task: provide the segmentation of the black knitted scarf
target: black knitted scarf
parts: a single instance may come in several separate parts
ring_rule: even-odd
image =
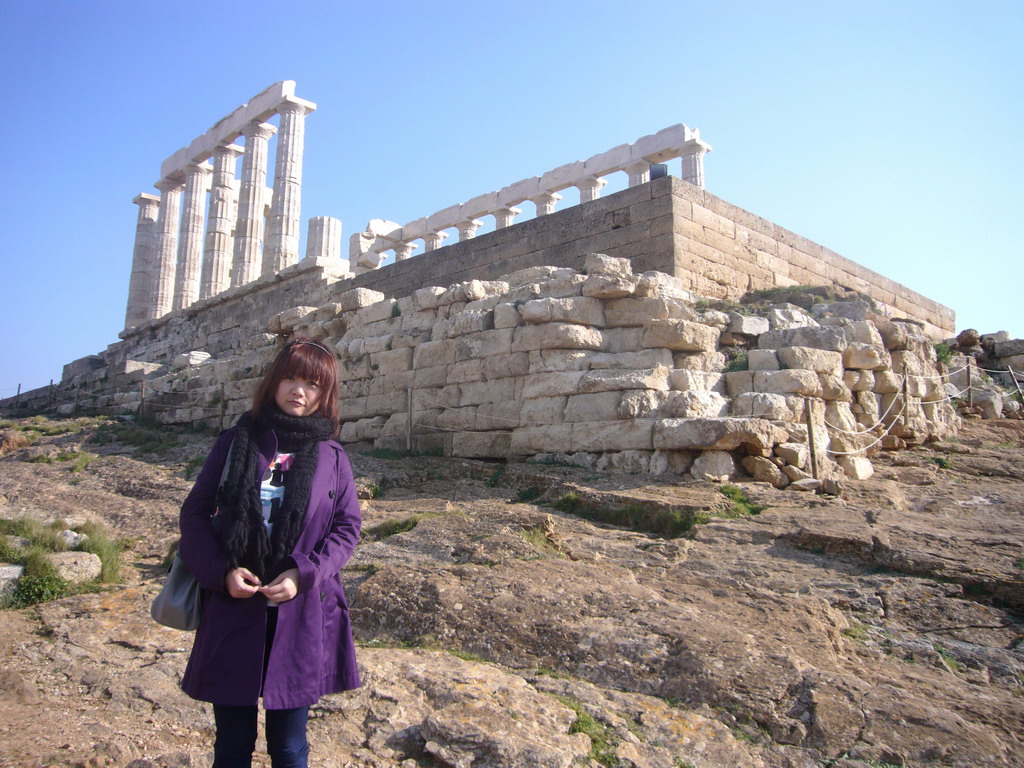
[[[331,437],[333,429],[330,420],[318,415],[298,417],[286,415],[271,401],[254,419],[248,412],[239,419],[229,458],[228,470],[216,497],[221,516],[220,529],[230,569],[246,566],[266,584],[292,565],[287,561],[302,529],[318,457],[318,443]],[[283,503],[269,536],[263,518],[260,497],[260,485],[262,478],[258,477],[259,436],[271,429],[277,436],[279,452],[294,453],[293,463],[286,473]]]

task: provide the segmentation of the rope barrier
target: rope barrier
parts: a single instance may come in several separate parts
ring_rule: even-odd
[[[873,433],[875,429],[884,424],[891,410],[899,398],[893,398],[885,413],[881,415],[878,422],[865,430],[857,432],[853,432],[831,424],[827,419],[823,419],[826,426],[838,432],[853,435],[860,435]],[[903,385],[901,380],[901,390]]]
[[[853,455],[865,452],[869,449],[883,440],[887,437],[895,426],[899,418],[906,410],[907,402],[905,401],[901,410],[892,423],[876,440],[864,447],[853,451],[834,451],[830,449],[825,449],[826,453],[839,456],[846,455]]]

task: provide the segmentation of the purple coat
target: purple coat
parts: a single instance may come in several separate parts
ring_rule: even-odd
[[[360,685],[348,610],[339,572],[354,551],[360,535],[361,515],[349,462],[341,446],[332,440],[319,443],[319,455],[302,532],[291,554],[300,574],[297,597],[281,604],[262,693],[266,709],[285,709],[310,705],[326,694],[355,688]],[[181,687],[192,698],[224,705],[255,705],[260,697],[267,616],[267,600],[261,593],[244,599],[232,598],[225,589],[226,557],[210,519],[215,509],[215,497],[235,427],[219,436],[180,512],[181,556],[204,589],[202,617]],[[277,449],[277,436],[270,430],[260,436],[259,477],[266,471]]]

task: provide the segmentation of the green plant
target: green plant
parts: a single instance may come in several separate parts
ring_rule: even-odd
[[[373,458],[385,460],[399,460],[407,457],[408,455],[405,451],[394,449],[381,447],[372,449],[362,454]]]
[[[87,552],[97,555],[101,561],[101,572],[99,578],[100,582],[109,583],[116,582],[119,577],[121,562],[121,555],[125,548],[124,542],[112,540],[102,526],[96,523],[90,522],[84,524],[76,529],[78,533],[84,534],[87,538],[76,548],[80,551]]]
[[[565,556],[551,540],[542,527],[532,527],[520,530],[520,534],[538,553],[539,557],[549,557],[564,558]]]
[[[391,312],[391,318],[397,318],[401,316],[401,310],[399,306],[396,301],[396,303],[392,305]]]
[[[494,470],[489,479],[484,484],[489,487],[497,487],[499,484],[502,477],[507,469],[507,464],[499,464]]]
[[[47,464],[51,464],[54,462],[54,458],[49,455],[43,454],[38,454],[27,459],[27,463]]]
[[[533,501],[540,497],[543,492],[538,488],[534,486],[522,489],[518,489],[516,493],[516,503],[528,503]]]
[[[98,456],[87,452],[71,451],[58,453],[54,458],[55,461],[62,462],[72,462],[70,469],[71,472],[81,472]]]
[[[1018,569],[1024,571],[1024,557],[1019,557],[1014,562],[1014,566]]]
[[[728,518],[735,518],[758,514],[766,509],[766,505],[755,504],[749,498],[743,490],[737,486],[730,484],[726,484],[718,487],[719,492],[721,493],[732,501],[732,506],[726,511],[718,516]]]
[[[29,546],[50,552],[64,551],[67,547],[64,540],[59,534],[61,523],[45,524],[33,519],[23,517],[9,520],[0,520],[0,534],[22,537],[29,541]]]
[[[591,746],[589,757],[600,764],[612,768],[620,764],[614,750],[618,740],[606,725],[598,721],[588,713],[581,702],[574,697],[565,695],[555,695],[556,699],[576,713],[576,720],[570,725],[569,733],[583,733],[591,740]]]
[[[942,469],[950,470],[954,469],[953,463],[947,458],[943,456],[938,456],[934,457],[930,457],[930,461],[937,466]]]
[[[934,350],[939,363],[948,365],[952,359],[953,350],[951,346],[943,342],[934,343]]]
[[[958,672],[962,671],[962,665],[956,657],[947,649],[937,644],[933,646],[936,652],[944,661],[949,668],[954,672]]]
[[[70,584],[58,575],[55,567],[46,557],[46,552],[36,546],[25,551],[20,558],[25,571],[15,584],[13,593],[8,600],[9,607],[20,608],[59,598],[68,592]]]
[[[745,371],[749,369],[749,353],[745,350],[739,351],[730,351],[728,354],[729,359],[725,369],[726,372]]]
[[[867,628],[858,621],[852,620],[849,626],[841,630],[841,634],[861,643],[867,638],[868,634]]]
[[[205,462],[205,456],[196,456],[189,459],[186,463],[183,473],[185,478],[188,479],[198,472]]]

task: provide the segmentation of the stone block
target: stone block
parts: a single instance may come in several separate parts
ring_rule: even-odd
[[[442,387],[447,384],[448,369],[448,365],[442,365],[424,368],[418,368],[414,370],[413,381],[413,386],[418,389],[438,387]]]
[[[499,279],[513,288],[546,281],[572,278],[577,276],[576,270],[551,266],[537,266],[521,269],[509,274],[501,276]]]
[[[371,370],[375,376],[387,376],[412,369],[413,348],[407,347],[388,351],[379,352],[369,356]]]
[[[879,371],[874,373],[874,384],[872,391],[879,394],[886,394],[900,392],[902,389],[902,377],[891,371]]]
[[[854,342],[879,346],[885,345],[881,334],[875,324],[866,320],[857,320],[843,325],[843,330],[849,342]]]
[[[787,305],[783,307],[774,306],[767,310],[766,317],[772,330],[785,330],[816,326],[819,324],[808,313],[793,305]]]
[[[579,393],[589,393],[616,390],[648,389],[659,390],[667,390],[670,368],[663,366],[659,366],[652,369],[628,370],[613,369],[593,370],[585,372],[579,383]]]
[[[618,327],[605,329],[602,333],[604,342],[603,350],[610,353],[617,353],[642,351],[641,341],[643,333],[642,327]]]
[[[513,353],[517,354],[527,354],[529,363],[529,374],[569,370],[578,371],[587,369],[590,361],[596,353],[592,351],[552,350],[537,350],[527,353]]]
[[[724,378],[726,383],[726,391],[729,397],[736,397],[741,394],[754,391],[754,386],[753,382],[755,373],[754,371],[732,371],[724,374]]]
[[[476,429],[481,431],[492,430],[508,430],[522,425],[522,415],[523,401],[511,399],[506,401],[483,403],[477,407],[476,424]]]
[[[438,415],[436,421],[436,426],[441,429],[450,430],[459,430],[472,431],[476,429],[476,413],[477,409],[474,405],[470,407],[449,408],[441,411]]]
[[[761,449],[769,449],[779,443],[788,441],[788,432],[763,419],[745,418],[703,418],[699,419],[664,419],[656,423],[654,434],[654,448],[664,450],[735,450],[744,444]]]
[[[605,323],[603,302],[596,298],[582,296],[563,298],[543,298],[527,301],[519,307],[519,312],[525,322],[529,324],[552,323],[575,323],[588,326],[603,327]]]
[[[645,323],[641,343],[643,347],[656,348],[665,348],[674,350],[695,352],[712,351],[717,347],[719,332],[716,328],[688,320],[665,320],[653,319]]]
[[[1013,340],[997,341],[994,343],[993,350],[994,356],[1001,358],[1024,355],[1024,339],[1011,339]]]
[[[691,303],[681,298],[669,297],[636,297],[610,300],[604,302],[605,322],[608,327],[643,326],[649,319],[661,319],[694,320],[696,315]]]
[[[376,303],[359,309],[358,308],[349,324],[353,326],[357,326],[391,319],[396,317],[396,312],[398,309],[397,302],[393,299],[386,298]]]
[[[627,259],[611,257],[607,255],[598,253],[590,253],[585,256],[584,270],[587,275],[629,276],[633,275],[631,262]]]
[[[794,394],[812,397],[820,397],[822,393],[821,383],[816,373],[806,369],[790,369],[777,371],[763,371],[753,372],[753,391],[783,394]]]
[[[464,406],[511,401],[518,399],[517,395],[522,380],[516,377],[460,383],[460,405]]]
[[[520,313],[515,305],[510,303],[500,303],[494,306],[494,327],[497,329],[513,328],[522,325],[524,322]]]
[[[843,376],[844,383],[852,392],[867,391],[871,391],[875,385],[875,376],[873,371],[846,370]]]
[[[678,352],[674,354],[674,364],[677,369],[701,372],[722,372],[729,362],[723,353],[716,351],[706,351],[704,352]]]
[[[484,377],[483,369],[484,365],[482,360],[476,359],[461,361],[448,366],[447,384],[460,384],[468,382],[475,382],[482,381]]]
[[[308,315],[311,321],[318,307],[311,306],[297,306],[283,311],[272,316],[268,322],[266,329],[268,333],[280,334],[283,333],[291,333],[296,326],[304,322]]]
[[[582,296],[605,300],[610,299],[617,299],[631,296],[636,293],[639,280],[637,276],[590,275],[582,285]]]
[[[453,456],[472,458],[507,458],[511,453],[512,436],[510,432],[483,432],[463,431],[452,434],[452,446],[451,451]]]
[[[865,480],[870,478],[874,473],[874,468],[870,461],[864,457],[852,456],[838,456],[838,463],[848,477],[855,480]]]
[[[732,479],[736,472],[735,462],[731,454],[725,451],[705,450],[697,457],[690,468],[690,473],[694,479],[720,483]]]
[[[542,425],[564,422],[564,412],[567,401],[566,395],[557,397],[542,397],[523,400],[520,416],[522,425]]]
[[[622,392],[616,418],[621,419],[652,418],[659,415],[660,407],[669,398],[669,393],[647,389]]]
[[[648,451],[632,450],[601,453],[594,467],[600,471],[630,474],[653,472],[651,467],[653,459],[653,453]],[[667,460],[666,467],[660,471],[667,471]]]
[[[437,286],[429,286],[415,290],[411,295],[411,298],[416,310],[421,311],[435,310],[439,305],[440,298],[445,292],[444,288]]]
[[[482,332],[494,329],[493,310],[482,310],[472,311],[466,310],[445,321],[440,321],[435,326],[432,338],[437,339],[444,336],[453,337]]]
[[[524,382],[521,396],[525,399],[547,397],[552,397],[577,394],[579,390],[579,384],[585,373],[581,371],[552,371],[554,372],[531,374]]]
[[[780,364],[775,350],[767,350],[756,349],[748,351],[748,370],[753,371],[767,371],[780,369]]]
[[[457,362],[470,359],[481,358],[497,355],[508,355],[510,351],[514,334],[512,328],[487,330],[476,333],[459,336],[454,342],[454,360]]]
[[[47,553],[46,558],[56,569],[58,576],[73,584],[81,584],[99,578],[102,570],[102,562],[96,554],[85,552],[77,552],[68,551]]]
[[[778,349],[784,347],[800,346],[832,351],[841,352],[845,349],[848,343],[842,328],[831,326],[819,326],[815,325],[781,330],[773,329],[761,335],[758,339],[758,346],[762,349]]]
[[[800,413],[794,413],[784,395],[760,392],[748,392],[735,396],[731,406],[731,415],[735,417],[753,417],[774,420],[791,421],[800,417]]]
[[[889,353],[884,346],[857,342],[851,342],[842,354],[843,364],[847,369],[881,371],[889,369],[893,364]]]
[[[720,393],[705,390],[670,391],[660,410],[662,416],[674,418],[701,418],[727,416],[729,408],[728,402]]]
[[[413,368],[418,369],[449,365],[455,362],[455,341],[447,339],[424,342],[416,347],[413,357]]]
[[[808,466],[810,453],[807,445],[800,443],[782,443],[775,446],[774,451],[775,455],[784,461],[789,465],[802,469]],[[789,479],[800,479],[791,477]]]
[[[345,443],[373,440],[380,436],[380,432],[387,420],[384,416],[377,416],[370,418],[365,418],[354,421],[343,423],[340,435],[340,442]]]
[[[741,465],[751,476],[756,482],[766,482],[780,489],[789,485],[790,481],[780,468],[769,459],[757,456],[745,456],[741,461]]]
[[[179,370],[197,366],[206,363],[212,359],[210,353],[203,351],[194,350],[189,352],[178,355],[172,360],[172,365]]]
[[[511,455],[529,455],[552,452],[563,453],[571,452],[573,425],[567,424],[556,424],[552,425],[537,425],[520,427],[513,430],[509,450]]]
[[[655,421],[647,419],[617,420],[599,422],[595,421],[572,424],[571,451],[599,452],[631,450],[652,450],[652,439]]]
[[[516,328],[511,350],[513,352],[529,351],[543,349],[579,349],[600,350],[603,343],[601,331],[586,326],[566,323],[545,323],[538,325],[529,325]]]
[[[438,306],[444,306],[461,302],[471,302],[494,296],[500,296],[508,292],[509,284],[504,281],[483,281],[475,279],[453,285],[446,290],[438,299]]]
[[[564,411],[564,420],[568,422],[607,421],[614,421],[618,419],[618,410],[622,395],[622,391],[601,391],[592,393],[569,396]]]
[[[618,353],[604,352],[596,353],[589,361],[590,370],[613,369],[619,370],[634,369],[650,369],[659,366],[665,366],[671,368],[673,364],[673,357],[671,351],[663,349],[652,349],[633,352],[622,352]]]
[[[775,350],[780,367],[790,369],[808,369],[820,373],[841,376],[843,372],[843,355],[838,352],[825,350],[810,347],[795,346],[779,348]]]
[[[483,371],[486,379],[501,378],[511,376],[521,376],[527,374],[529,370],[529,353],[521,352],[512,354],[501,354],[483,358]]]
[[[769,330],[769,322],[766,318],[757,316],[745,315],[735,312],[729,312],[730,321],[728,327],[729,333],[751,336],[757,336]]]

